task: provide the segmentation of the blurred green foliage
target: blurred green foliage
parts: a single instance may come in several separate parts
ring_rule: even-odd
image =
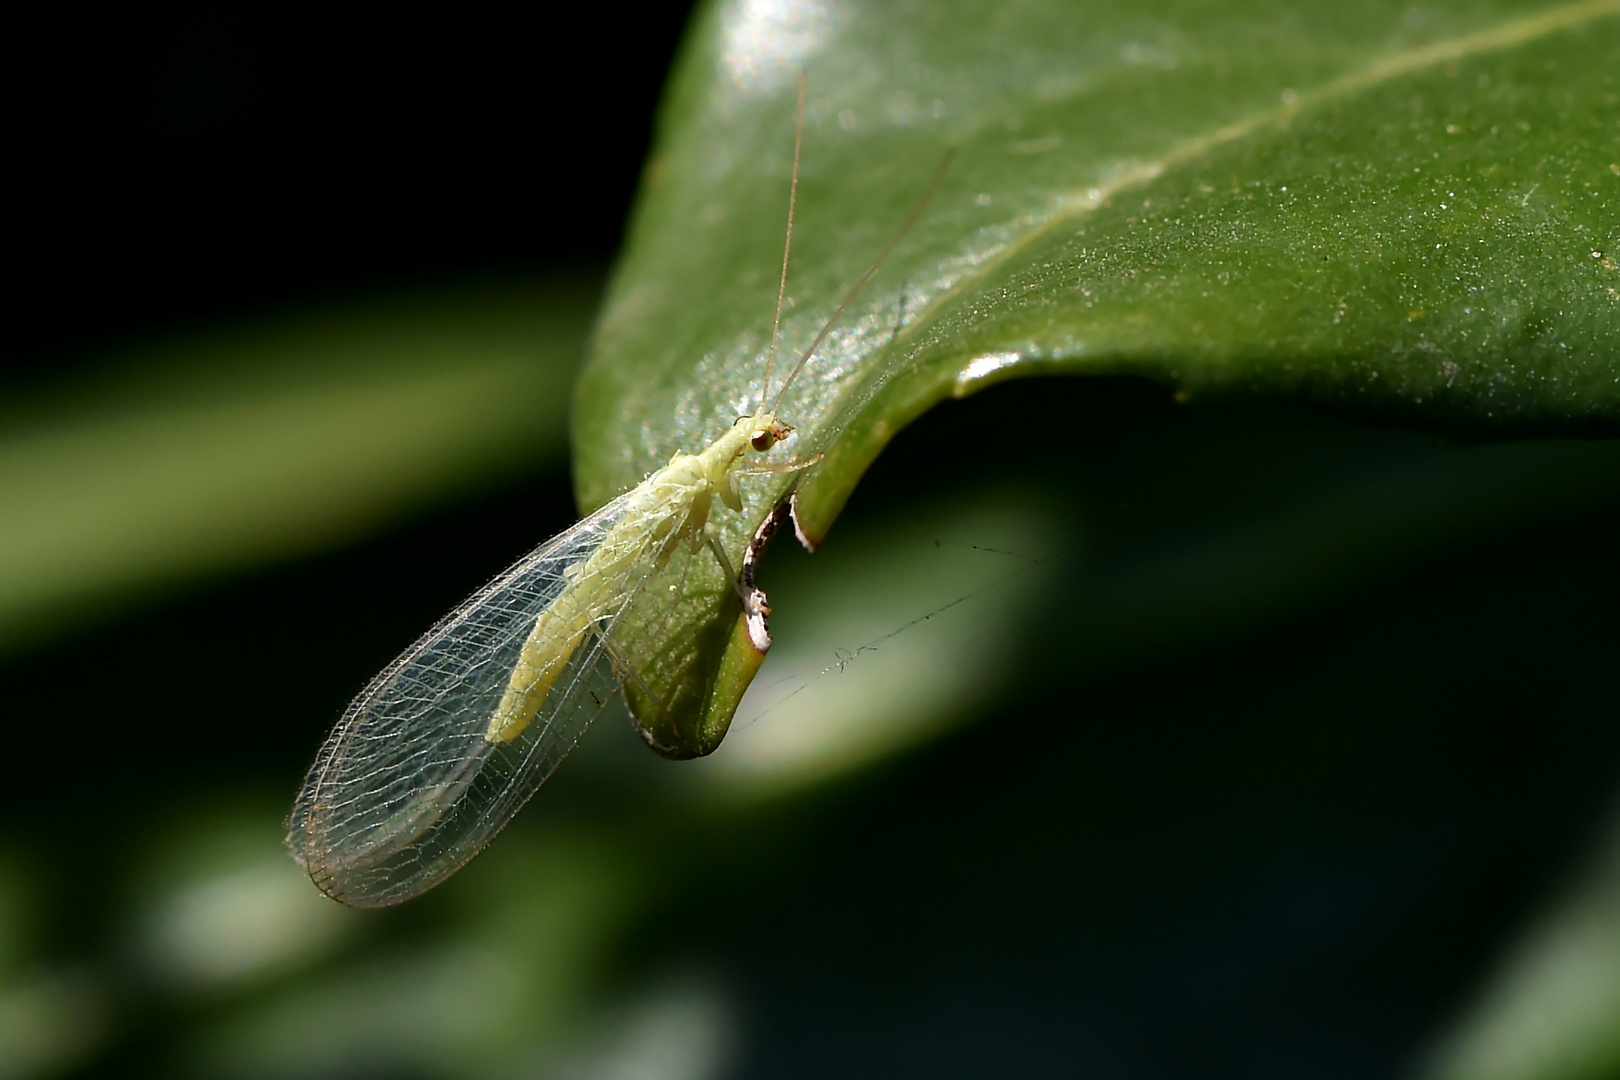
[[[237,326],[129,345],[70,383],[14,392],[0,411],[0,649],[104,610],[108,604],[186,580],[352,541],[452,493],[494,484],[565,450],[569,383],[596,305],[597,278],[588,272],[465,286],[296,311]]]
[[[573,516],[561,433],[598,278],[588,272],[480,285],[243,323],[123,351],[71,384],[11,397],[0,442],[0,686],[15,765],[0,842],[0,1077],[80,1073],[226,1076],[1341,1075],[1531,1078],[1620,1076],[1616,833],[1620,466],[1615,420],[1614,192],[1620,187],[1615,4],[1343,8],[998,5],[993,9],[733,3],[700,15],[666,109],[664,134],[574,414],[578,498],[591,505],[757,400],[789,153],[792,72],[803,65],[812,90],[787,346],[801,345],[893,228],[948,143],[962,154],[929,214],[782,408],[827,463],[803,489],[811,519],[840,526],[813,560],[784,543],[766,567],[777,643],[719,753],[681,766],[654,759],[612,712],[501,841],[442,889],[402,909],[364,916],[324,902],[282,852],[280,821],[309,756],[348,695],[453,602]],[[1091,379],[999,381],[1053,371]],[[756,514],[777,493],[751,481]]]

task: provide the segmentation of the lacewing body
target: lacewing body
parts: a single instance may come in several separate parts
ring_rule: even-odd
[[[410,898],[442,881],[482,849],[560,763],[621,683],[613,645],[615,624],[647,583],[674,558],[700,557],[713,496],[740,511],[735,470],[750,450],[765,451],[791,431],[768,413],[744,417],[701,454],[679,454],[643,483],[536,549],[463,603],[377,676],[347,708],[306,777],[289,822],[289,846],[319,888],[334,899],[358,906],[383,906]]]

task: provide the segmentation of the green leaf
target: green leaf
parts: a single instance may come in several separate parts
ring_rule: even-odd
[[[1620,917],[1620,828],[1613,822],[1591,861],[1569,892],[1538,917],[1493,972],[1459,1023],[1439,1044],[1421,1073],[1427,1080],[1602,1080],[1620,1074]]]
[[[808,88],[801,189],[781,353],[791,361],[882,249],[949,147],[959,154],[935,201],[780,402],[780,414],[800,431],[788,452],[824,457],[803,475],[751,480],[745,515],[715,515],[733,553],[792,485],[806,534],[822,539],[862,474],[898,430],[936,403],[1017,375],[1134,373],[1167,383],[1187,399],[1247,393],[1303,401],[1359,417],[1476,436],[1617,433],[1620,419],[1620,3],[1364,5],[1012,4],[848,7],[806,2],[712,6],[698,16],[666,101],[659,142],[577,400],[575,470],[582,504],[593,507],[637,482],[676,449],[700,450],[739,414],[760,406],[792,151],[794,73],[804,71]],[[696,753],[713,748],[752,668],[738,662],[729,585],[711,560],[699,560],[687,581],[693,600],[641,634],[639,684],[674,707]],[[1038,413],[987,438],[1023,441],[1034,454],[1063,454],[1066,417]]]

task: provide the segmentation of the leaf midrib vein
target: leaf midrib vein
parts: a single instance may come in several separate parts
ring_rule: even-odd
[[[1144,186],[1171,169],[1211,154],[1216,149],[1236,142],[1266,127],[1285,127],[1302,111],[1437,65],[1521,45],[1559,31],[1604,18],[1620,16],[1620,0],[1581,0],[1528,17],[1385,57],[1316,88],[1299,92],[1293,99],[1180,143],[1155,160],[1142,162],[1087,187],[1085,193],[1057,196],[1055,209],[1006,245],[1001,251],[929,302],[928,310],[906,328],[902,336],[910,339],[930,328],[957,297],[971,291],[1031,245],[1066,224],[1085,217],[1123,191]]]

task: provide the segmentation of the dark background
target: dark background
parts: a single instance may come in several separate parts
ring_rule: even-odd
[[[80,8],[40,6],[11,31],[17,85],[8,142],[10,202],[3,364],[10,375],[37,375],[106,339],[320,294],[585,256],[604,260],[614,252],[646,151],[656,102],[690,6],[677,2],[637,6],[634,16],[612,4],[535,8],[521,16],[457,6],[383,16],[314,5]]]
[[[782,855],[783,822],[768,819],[668,841],[692,865],[719,867],[626,950],[636,959],[707,944],[747,1000],[741,1076],[797,1075],[1071,1075],[1078,1061],[1110,1076],[1398,1076],[1469,1001],[1479,981],[1601,839],[1620,756],[1614,713],[1620,574],[1612,557],[1620,516],[1610,502],[1497,528],[1330,591],[1320,603],[1176,643],[1098,672],[1039,640],[996,713],[916,756],[845,784]],[[4,363],[13,384],[57,377],[110,342],[307,299],[613,254],[645,154],[654,110],[688,7],[570,7],[566,21],[501,22],[462,8],[376,19],[306,8],[57,14],[18,33],[19,66]],[[290,791],[337,707],[417,631],[571,512],[565,477],[547,474],[357,547],[267,569],[118,618],[0,665],[0,694],[15,772],[0,806],[43,870],[39,953],[92,963],[118,942],[116,881],[145,825],[201,787]],[[1298,492],[1264,480],[1264,465],[1343,454],[1377,464],[1396,440],[1283,409],[1182,409],[1140,382],[1011,385],[935,412],[907,432],[863,485],[848,515],[1011,473],[1076,496],[1120,561],[1181,544],[1208,507],[1283,505]],[[195,1015],[130,994],[132,1013],[85,1073],[162,1075]],[[1053,401],[1077,421],[1071,442],[946,461],[948,452]],[[669,932],[724,908],[726,932],[713,942]],[[389,926],[403,940],[441,911],[430,899]],[[1063,581],[1053,609],[1082,611],[1090,593]],[[732,859],[748,826],[772,859]],[[1178,494],[1173,485],[1214,458],[1207,486]],[[264,685],[241,688],[240,657],[257,658]],[[232,701],[226,718],[199,705]]]

